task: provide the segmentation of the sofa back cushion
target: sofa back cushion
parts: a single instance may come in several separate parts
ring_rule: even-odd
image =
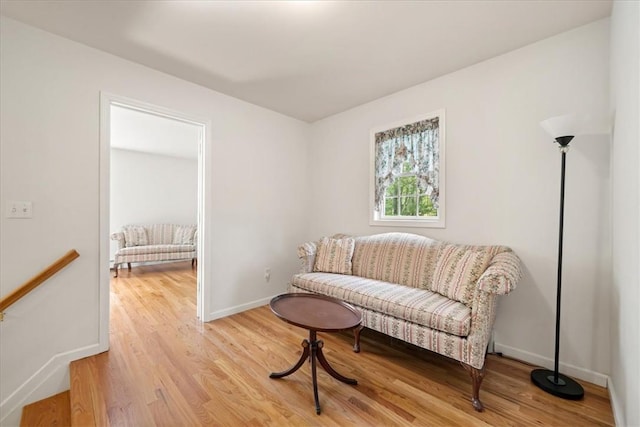
[[[429,289],[451,299],[470,305],[473,300],[478,280],[489,265],[495,255],[508,249],[498,246],[477,246],[448,244],[443,246],[439,254]]]
[[[144,226],[132,225],[128,225],[123,227],[123,231],[125,238],[125,246],[128,247],[143,246],[149,244],[148,235],[147,231]]]
[[[176,245],[190,245],[194,244],[194,238],[197,226],[193,225],[178,225],[174,227],[173,241],[171,242]]]
[[[356,237],[353,259],[353,275],[430,290],[433,274],[443,243],[426,237],[407,233],[385,233],[371,236]]]
[[[478,280],[487,268],[495,255],[510,250],[502,246],[480,246],[452,244],[409,233],[386,233],[370,236],[356,237],[353,258],[353,275],[432,291],[467,305],[471,305],[477,285]]]
[[[153,224],[145,226],[149,239],[149,245],[173,244],[175,231],[177,225],[173,224]]]
[[[123,230],[125,237],[125,247],[137,246],[156,245],[187,244],[195,244],[195,234],[197,229],[196,225],[157,224],[156,224],[149,225],[124,225]]]
[[[317,248],[317,252],[313,268],[313,272],[321,272],[343,274],[352,275],[352,258],[354,250],[354,244],[355,242],[353,238],[345,238],[337,239],[325,237],[320,240]]]

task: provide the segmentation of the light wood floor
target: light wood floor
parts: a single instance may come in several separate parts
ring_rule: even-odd
[[[70,392],[66,391],[25,406],[23,409],[20,423],[20,427],[38,427],[42,426],[55,427],[67,427],[71,425],[70,410]]]
[[[275,317],[266,306],[204,324],[195,319],[195,276],[188,262],[136,268],[112,280],[111,307],[111,351],[94,357],[92,373],[104,400],[105,426],[195,426],[199,425],[244,426],[271,425],[275,426],[338,425],[369,426],[415,425],[420,426],[454,425],[565,426],[614,425],[607,390],[584,382],[586,394],[584,401],[565,401],[546,394],[531,384],[529,378],[530,366],[507,358],[489,356],[481,397],[487,410],[476,413],[469,402],[471,384],[468,375],[458,363],[423,350],[416,349],[367,330],[363,332],[362,353],[351,352],[352,338],[350,334],[318,334],[325,342],[325,355],[337,371],[360,382],[356,387],[341,383],[319,369],[319,392],[322,414],[315,415],[309,366],[305,366],[291,376],[279,380],[269,379],[269,372],[287,369],[298,359],[306,330],[288,325]]]

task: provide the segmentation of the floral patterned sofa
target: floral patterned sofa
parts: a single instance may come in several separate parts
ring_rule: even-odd
[[[478,394],[485,374],[485,357],[495,318],[498,296],[512,292],[521,276],[520,260],[509,248],[501,246],[476,246],[449,244],[418,235],[403,233],[387,233],[351,238],[343,234],[304,244],[297,249],[303,263],[301,273],[294,276],[289,286],[289,292],[308,292],[327,295],[352,304],[362,312],[362,327],[356,331],[354,349],[357,353],[360,348],[360,332],[364,326],[459,361],[470,374],[472,381],[472,404],[477,411],[484,410]]]
[[[126,263],[130,272],[132,262],[148,262],[172,261],[192,259],[192,267],[197,259],[197,227],[193,225],[161,224],[154,224],[150,225],[125,225],[121,232],[112,233],[111,239],[118,242],[118,249],[115,254],[114,263],[115,277],[118,277],[118,269],[121,264]]]

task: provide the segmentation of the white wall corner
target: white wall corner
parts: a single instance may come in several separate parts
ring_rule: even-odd
[[[615,388],[613,381],[610,376],[608,379],[608,387],[611,404],[614,418],[614,422],[616,426],[626,426],[624,411]]]
[[[69,366],[72,361],[96,354],[100,351],[101,344],[94,344],[55,355],[12,393],[0,403],[0,427],[19,426],[23,406],[29,404],[70,389],[70,381]]]
[[[532,364],[549,369],[553,369],[554,365],[554,360],[550,358],[537,354],[529,352],[495,342],[495,351],[500,352],[507,356]],[[609,377],[604,374],[572,365],[559,362],[560,370],[563,374],[603,387],[607,387]]]

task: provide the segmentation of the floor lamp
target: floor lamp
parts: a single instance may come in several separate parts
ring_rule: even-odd
[[[562,270],[564,209],[565,181],[566,155],[569,149],[569,143],[579,131],[583,121],[577,115],[567,115],[551,118],[543,121],[539,124],[552,136],[559,145],[561,156],[560,214],[559,219],[559,240],[557,274],[556,321],[555,338],[555,353],[554,370],[536,369],[531,372],[531,379],[534,384],[546,392],[565,399],[577,400],[583,398],[584,392],[582,386],[570,377],[559,373],[559,357],[561,298]]]

